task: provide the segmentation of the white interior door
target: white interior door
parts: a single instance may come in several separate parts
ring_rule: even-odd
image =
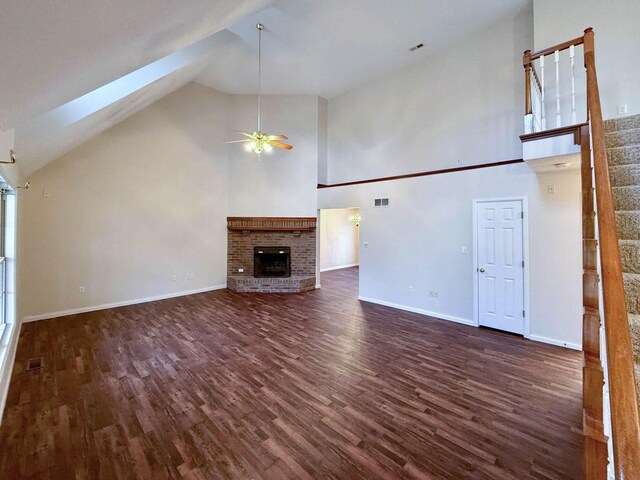
[[[479,324],[485,326],[520,334],[524,334],[524,266],[523,243],[523,203],[521,200],[477,202],[477,268]]]

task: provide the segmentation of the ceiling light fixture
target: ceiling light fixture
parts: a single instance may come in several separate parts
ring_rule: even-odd
[[[283,135],[272,135],[261,132],[261,109],[262,57],[262,33],[265,28],[263,24],[258,23],[256,27],[258,31],[259,38],[258,65],[258,88],[257,111],[257,129],[251,134],[244,132],[236,131],[247,138],[240,140],[229,141],[224,143],[245,143],[246,150],[258,154],[258,161],[263,153],[268,153],[272,151],[274,147],[290,150],[293,148],[292,146],[278,141],[279,140],[287,140],[288,138]]]

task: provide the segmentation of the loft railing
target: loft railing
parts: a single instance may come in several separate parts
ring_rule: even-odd
[[[604,479],[612,476],[619,480],[640,479],[640,428],[632,348],[626,304],[613,201],[606,150],[605,135],[594,55],[594,33],[592,29],[586,29],[583,36],[537,52],[525,51],[523,59],[525,74],[525,140],[572,133],[577,144],[581,145],[582,169],[583,237],[583,397],[584,479]],[[583,48],[586,90],[584,97],[587,123],[577,124],[575,54],[578,46]],[[569,49],[570,88],[565,89],[571,96],[563,99],[560,86],[561,72],[561,53]],[[555,69],[555,89],[550,101],[545,84],[545,58],[552,58]],[[565,120],[575,128],[560,128]],[[538,77],[536,62],[541,71]],[[547,112],[552,114],[550,123]],[[567,107],[564,115],[563,102]]]
[[[578,122],[575,60],[577,48],[584,44],[584,37],[580,37],[534,53],[529,50],[524,52],[523,63],[525,70],[525,97],[526,101],[525,110],[525,134],[576,124]],[[568,76],[569,82],[560,82]],[[549,75],[554,82],[546,80]],[[547,73],[551,69],[551,75]]]

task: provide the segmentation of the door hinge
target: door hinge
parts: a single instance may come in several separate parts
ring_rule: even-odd
[[[525,266],[525,262],[523,259],[522,264],[523,269]]]
[[[521,219],[525,218],[524,217],[524,212],[521,212]]]
[[[523,317],[527,316],[525,314],[525,310],[522,311]]]

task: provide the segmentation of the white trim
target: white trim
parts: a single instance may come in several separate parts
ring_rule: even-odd
[[[553,339],[541,336],[531,334],[528,338],[533,341],[564,347],[569,349],[581,351],[582,349],[581,345],[573,343],[561,341],[562,340]]]
[[[372,303],[397,309],[432,317],[438,319],[454,322],[470,326],[475,326],[472,320],[439,313],[426,310],[414,307],[411,307],[394,303],[362,296],[358,296],[358,299],[365,302]]]
[[[5,325],[2,340],[0,347],[0,421],[1,421],[6,403],[15,360],[21,324],[14,323]]]
[[[358,262],[353,264],[350,264],[332,267],[325,268],[320,270],[321,273],[324,272],[336,270],[349,268],[359,266]]]
[[[530,299],[530,269],[529,246],[529,219],[528,196],[518,196],[514,197],[506,197],[479,199],[473,199],[472,203],[473,229],[473,284],[473,324],[480,327],[479,318],[478,283],[478,267],[477,252],[478,240],[477,236],[478,218],[478,204],[482,203],[506,201],[522,201],[522,212],[524,213],[522,234],[523,238],[523,257],[525,264],[523,275],[523,283],[524,295],[523,299],[525,314],[524,318],[523,335],[526,338],[531,338],[531,319],[530,314],[531,310]]]
[[[228,288],[224,285],[217,285],[186,291],[176,292],[155,296],[117,302],[73,309],[59,311],[36,315],[27,316],[23,318],[23,322],[31,322],[43,320],[84,313],[125,306],[150,302],[167,299],[190,295]]]
[[[316,289],[320,289],[321,288],[321,284],[319,283],[318,282],[315,286]]]

